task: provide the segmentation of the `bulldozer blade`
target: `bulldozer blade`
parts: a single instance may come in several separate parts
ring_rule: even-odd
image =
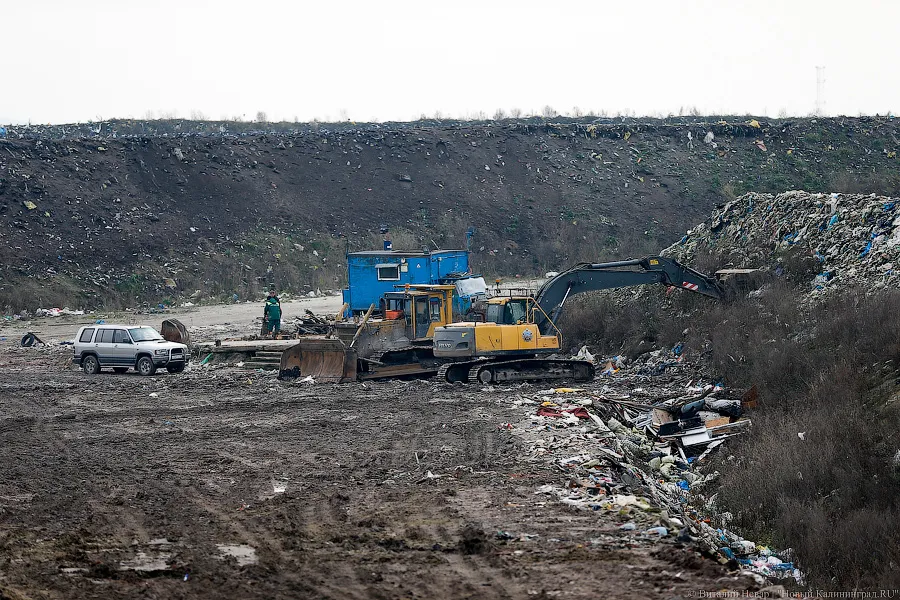
[[[188,346],[191,346],[191,338],[185,326],[178,319],[167,319],[162,322],[161,330],[160,333],[164,339],[171,342],[182,343]]]
[[[305,339],[287,349],[282,354],[279,375],[279,379],[288,379],[303,378],[310,376],[318,382],[335,383],[343,383],[357,380],[357,362],[358,358],[356,350],[346,347],[342,341],[337,339]]]

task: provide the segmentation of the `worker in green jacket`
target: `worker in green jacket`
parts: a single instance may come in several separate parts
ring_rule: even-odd
[[[271,334],[274,340],[280,331],[280,325],[282,314],[280,300],[276,294],[275,290],[269,290],[265,303],[264,312],[264,331],[266,335]]]

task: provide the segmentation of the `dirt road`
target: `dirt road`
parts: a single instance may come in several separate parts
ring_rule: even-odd
[[[263,299],[253,302],[172,308],[158,314],[141,313],[134,311],[98,312],[82,315],[65,315],[58,317],[41,317],[28,320],[0,321],[0,339],[0,348],[14,344],[25,332],[32,332],[48,342],[71,340],[81,326],[104,320],[108,323],[117,323],[151,325],[159,329],[162,320],[172,318],[180,320],[189,330],[196,341],[209,341],[217,337],[242,336],[257,334],[263,309]],[[340,295],[329,295],[321,297],[282,300],[285,325],[304,314],[307,309],[318,315],[334,315],[340,311],[342,300]]]
[[[425,381],[335,385],[285,384],[270,375],[227,367],[192,367],[182,375],[85,375],[70,368],[68,348],[5,348],[0,358],[0,598],[314,598],[517,598],[521,597],[606,598],[672,598],[741,584],[715,563],[669,537],[659,540],[640,533],[652,517],[576,509],[538,492],[542,484],[564,485],[567,474],[549,459],[531,453],[519,432],[537,427],[516,399],[534,387],[484,390]],[[624,521],[637,521],[638,531],[619,530]]]

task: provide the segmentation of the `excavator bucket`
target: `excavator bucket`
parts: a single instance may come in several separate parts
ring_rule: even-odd
[[[290,379],[303,378],[310,376],[318,382],[337,383],[355,381],[357,377],[357,353],[355,349],[346,347],[340,339],[303,339],[283,352],[280,366],[279,379]]]
[[[191,338],[185,326],[178,319],[167,319],[162,322],[161,330],[160,333],[165,340],[178,343],[182,343],[188,346],[191,346]]]

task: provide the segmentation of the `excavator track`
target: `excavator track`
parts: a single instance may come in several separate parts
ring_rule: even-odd
[[[489,361],[477,360],[475,361],[453,362],[441,365],[437,374],[438,379],[449,383],[462,382],[469,382],[469,371],[475,366],[479,366]]]
[[[547,381],[569,379],[578,382],[588,382],[594,378],[595,370],[594,364],[588,361],[563,359],[548,359],[534,358],[503,361],[488,361],[484,363],[471,366],[467,379],[471,384],[491,384],[526,381]]]
[[[587,361],[563,359],[530,358],[499,361],[483,360],[447,363],[439,367],[437,375],[439,379],[450,383],[461,382],[478,385],[522,381],[542,381],[568,379],[578,382],[592,381],[595,374],[595,366]]]

